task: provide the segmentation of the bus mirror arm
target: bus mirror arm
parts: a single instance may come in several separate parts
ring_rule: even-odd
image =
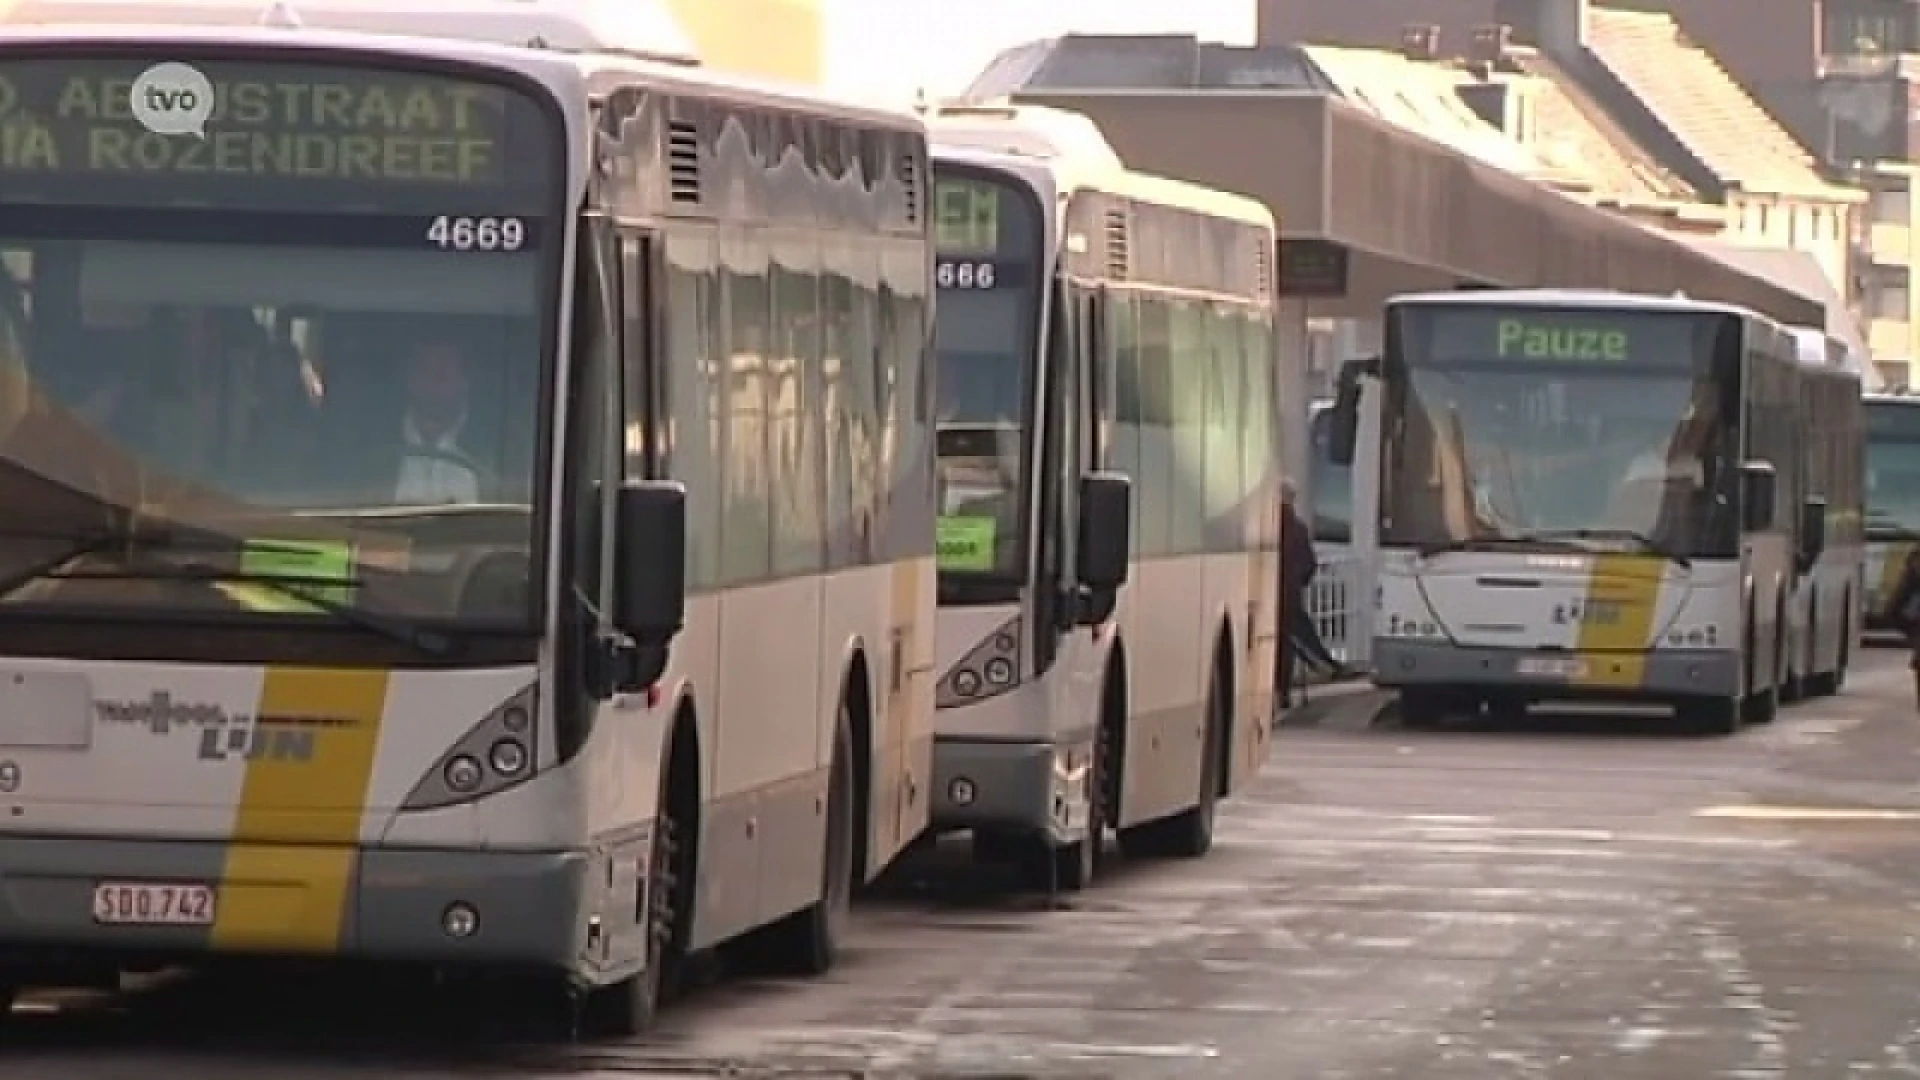
[[[1379,365],[1378,357],[1360,357],[1343,362],[1337,376],[1335,399],[1330,412],[1327,453],[1331,464],[1342,467],[1351,467],[1356,457],[1363,379],[1377,376]]]
[[[625,483],[617,492],[616,517],[614,628],[632,640],[607,652],[616,690],[637,690],[652,685],[664,671],[671,643],[684,624],[687,591],[686,576],[687,520],[685,487],[677,482],[648,480]]]
[[[1097,627],[1109,621],[1114,615],[1118,602],[1118,589],[1095,590],[1082,587],[1073,591],[1073,624],[1078,626]]]
[[[1079,498],[1077,585],[1083,599],[1076,606],[1083,624],[1094,614],[1112,615],[1113,599],[1129,577],[1132,553],[1131,536],[1131,481],[1125,474],[1110,472],[1090,472],[1081,476]]]

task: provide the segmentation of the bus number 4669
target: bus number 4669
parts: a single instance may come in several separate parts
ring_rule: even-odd
[[[426,239],[433,247],[453,251],[490,251],[509,252],[519,250],[525,246],[527,239],[526,224],[518,217],[473,217],[440,215],[433,219],[426,232]]]

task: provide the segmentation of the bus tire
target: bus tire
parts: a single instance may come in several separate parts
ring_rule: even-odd
[[[805,976],[817,976],[831,970],[850,920],[854,877],[856,784],[851,709],[843,694],[836,725],[827,787],[821,895],[818,901],[776,923],[765,932],[764,954],[770,966],[780,971]]]
[[[1741,729],[1745,699],[1741,697],[1710,697],[1687,699],[1675,704],[1675,715],[1683,727],[1692,732],[1707,736],[1732,736]]]
[[[1121,849],[1130,856],[1152,856],[1182,858],[1200,858],[1210,851],[1213,842],[1222,777],[1221,762],[1223,743],[1229,739],[1233,716],[1233,707],[1229,679],[1224,672],[1225,662],[1216,649],[1216,659],[1207,694],[1205,730],[1196,803],[1185,811],[1120,831]]]
[[[1444,693],[1426,689],[1405,688],[1398,692],[1398,712],[1401,726],[1408,730],[1434,730],[1443,726],[1447,715],[1448,698]]]
[[[644,968],[633,976],[597,990],[588,998],[585,1019],[589,1034],[610,1037],[631,1037],[649,1033],[659,1010],[676,991],[685,959],[692,912],[694,875],[697,864],[698,757],[690,736],[691,717],[683,713],[671,742],[662,775],[662,791],[650,845],[648,873],[642,885],[645,890]]]

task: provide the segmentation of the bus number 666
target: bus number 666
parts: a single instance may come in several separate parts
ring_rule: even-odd
[[[935,265],[935,283],[937,288],[950,289],[994,289],[997,275],[994,265],[990,262],[946,261],[942,260]]]

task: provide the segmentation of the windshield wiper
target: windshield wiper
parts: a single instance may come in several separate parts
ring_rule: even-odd
[[[1524,544],[1546,544],[1571,550],[1583,550],[1566,538],[1558,538],[1542,533],[1525,533],[1519,534],[1436,541],[1417,547],[1416,552],[1421,558],[1429,558],[1435,555],[1453,552],[1479,552],[1508,550],[1507,545]]]
[[[1416,554],[1422,558],[1430,558],[1440,554],[1462,552],[1476,552],[1498,550],[1502,538],[1477,537],[1479,538],[1437,540],[1416,546]]]
[[[1668,550],[1647,535],[1635,530],[1623,528],[1582,528],[1570,529],[1542,530],[1527,534],[1527,538],[1591,540],[1627,540],[1637,543],[1645,552],[1659,556],[1684,568],[1691,568],[1690,559],[1683,554]]]
[[[450,637],[421,627],[405,619],[380,614],[334,599],[305,585],[323,588],[350,588],[363,584],[357,577],[265,573],[226,569],[201,562],[153,564],[137,567],[69,572],[45,572],[39,576],[62,580],[164,580],[263,587],[306,604],[341,621],[375,632],[430,656],[445,657],[454,650]]]
[[[62,566],[78,558],[118,550],[130,553],[156,550],[174,546],[179,537],[172,530],[164,528],[103,528],[61,530],[24,528],[0,529],[0,537],[24,539],[62,541],[64,545],[54,553],[0,577],[0,597],[7,596],[33,582],[50,576]]]

